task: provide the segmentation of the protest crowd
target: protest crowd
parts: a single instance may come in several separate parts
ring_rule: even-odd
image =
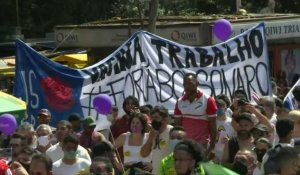
[[[216,175],[232,175],[236,174],[247,175],[279,174],[284,175],[294,175],[299,174],[300,161],[299,157],[300,145],[300,111],[296,108],[292,109],[289,104],[283,103],[283,99],[293,84],[287,82],[284,78],[272,81],[273,96],[265,96],[257,97],[255,104],[250,101],[243,89],[239,89],[234,92],[232,100],[223,94],[219,94],[215,97],[209,96],[197,88],[199,83],[194,73],[186,73],[183,80],[184,95],[177,100],[172,118],[165,106],[140,105],[138,99],[133,96],[126,97],[123,103],[124,116],[119,116],[117,107],[113,106],[110,113],[107,117],[111,123],[111,127],[100,131],[95,130],[96,122],[92,116],[81,116],[75,113],[69,115],[68,120],[60,120],[56,126],[51,126],[50,122],[52,118],[51,112],[47,109],[40,109],[38,116],[38,124],[36,128],[28,122],[21,123],[13,134],[9,136],[1,133],[1,150],[11,148],[12,153],[10,161],[0,160],[0,175],[125,175],[143,174],[148,175],[205,175],[209,174]],[[294,99],[300,104],[300,88],[296,86],[293,90]]]

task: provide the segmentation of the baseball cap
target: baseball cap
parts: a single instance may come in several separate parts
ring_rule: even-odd
[[[51,117],[51,114],[49,110],[44,108],[45,109],[42,109],[39,111],[38,116],[43,115],[50,117]]]
[[[235,119],[237,123],[238,121],[238,123],[242,120],[247,120],[253,123],[254,123],[252,116],[250,113],[245,112],[241,114]]]
[[[92,116],[87,116],[87,117],[82,120],[84,121],[82,121],[84,126],[96,126],[96,123]]]
[[[259,130],[263,132],[268,132],[269,130],[267,126],[263,124],[259,123],[256,125],[255,126],[253,129],[255,129]]]

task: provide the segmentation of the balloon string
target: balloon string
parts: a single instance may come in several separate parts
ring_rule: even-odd
[[[115,151],[118,159],[122,165],[121,168],[122,168],[122,172],[126,172],[125,171],[122,160],[119,153],[117,149]],[[114,138],[111,130],[109,126],[109,136],[110,134],[109,138],[110,136],[113,144],[114,146],[115,144],[115,139]]]

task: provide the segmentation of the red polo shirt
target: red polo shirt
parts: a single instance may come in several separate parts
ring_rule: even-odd
[[[193,139],[199,143],[204,144],[202,143],[207,143],[210,139],[210,131],[209,118],[212,117],[216,117],[217,107],[217,106],[213,97],[206,95],[203,92],[199,91],[197,93],[197,97],[192,103],[188,100],[186,95],[178,99],[175,108],[175,112],[174,110],[175,117],[182,117],[182,125],[185,129],[187,134],[187,137]]]

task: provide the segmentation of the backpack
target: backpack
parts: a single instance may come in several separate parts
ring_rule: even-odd
[[[282,147],[279,143],[278,145],[277,145],[273,148],[269,150],[268,150],[266,154],[269,156],[267,160],[264,164],[263,166],[264,168],[264,173],[267,174],[275,174],[279,173],[280,169],[279,170],[278,159],[277,161],[278,157],[278,153]]]

